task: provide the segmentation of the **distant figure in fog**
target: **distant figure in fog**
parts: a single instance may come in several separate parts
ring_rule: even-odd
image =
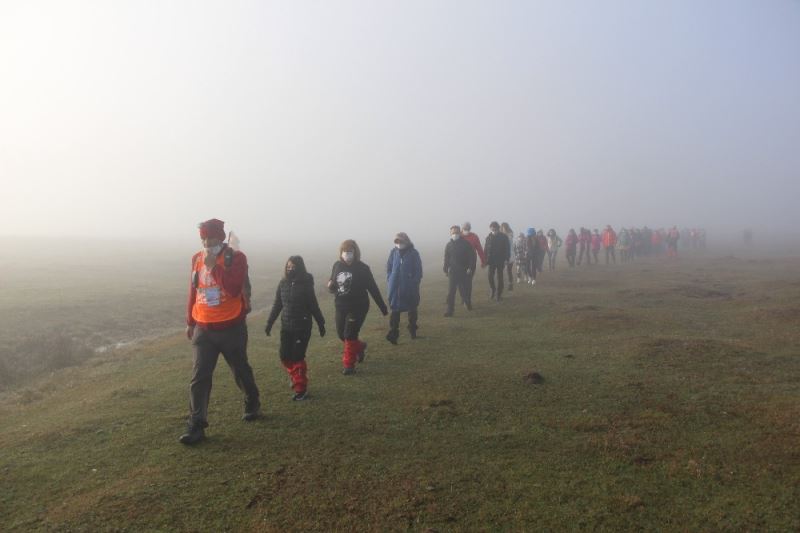
[[[570,267],[576,267],[576,253],[578,242],[578,237],[573,227],[569,231],[565,240],[566,256],[568,263]]]
[[[326,331],[324,318],[319,307],[314,288],[313,276],[307,272],[303,258],[299,256],[292,256],[286,261],[282,278],[278,285],[272,307],[265,326],[265,334],[270,337],[273,326],[279,315],[281,316],[281,327],[279,357],[291,380],[294,392],[293,401],[301,401],[306,399],[308,381],[307,374],[306,353],[312,330],[312,318],[316,321],[319,331],[320,337],[324,337]]]
[[[447,308],[444,317],[453,317],[456,289],[460,294],[468,311],[472,311],[471,294],[466,287],[470,283],[477,264],[477,254],[475,248],[462,238],[460,226],[455,225],[450,228],[450,239],[445,247],[443,270],[448,279]]]
[[[751,229],[745,229],[743,232],[743,240],[744,244],[748,247],[752,246],[753,242],[753,233]]]
[[[602,241],[605,252],[605,263],[609,265],[609,259],[610,257],[616,265],[616,257],[615,248],[617,241],[617,237],[616,233],[610,225],[607,225],[602,235]]]
[[[513,291],[513,275],[514,263],[516,258],[513,250],[514,238],[514,233],[510,226],[506,221],[501,224],[501,232],[505,234],[510,245],[510,257],[506,265],[509,291]]]
[[[527,265],[527,241],[524,233],[520,232],[517,238],[514,242],[513,248],[513,252],[516,264],[516,279],[518,284],[528,282]]]
[[[620,257],[621,263],[626,263],[630,260],[631,238],[629,231],[625,228],[622,228],[619,233],[617,243],[617,247],[620,252]]]
[[[594,263],[597,264],[599,263],[598,255],[601,248],[602,242],[602,238],[598,230],[599,229],[595,229],[591,235],[591,239],[590,243],[591,247],[591,252],[594,259]]]
[[[214,369],[221,353],[232,371],[237,385],[245,396],[243,421],[252,421],[258,417],[260,406],[259,393],[247,355],[247,343],[248,339],[246,316],[249,311],[248,296],[245,292],[245,283],[248,277],[247,257],[241,252],[234,250],[224,243],[225,237],[224,222],[217,219],[210,219],[198,225],[203,250],[193,255],[187,310],[187,322],[186,335],[191,340],[194,358],[192,379],[190,385],[190,411],[187,430],[179,439],[181,443],[189,445],[197,443],[205,438],[204,430],[207,426],[208,409]]]
[[[543,230],[539,229],[536,234],[536,238],[538,243],[538,247],[536,257],[536,268],[539,273],[543,273],[543,267],[544,259],[549,251],[547,238],[544,234]]]
[[[537,272],[537,262],[540,251],[539,240],[538,240],[535,228],[527,228],[526,235],[526,250],[527,254],[526,261],[526,266],[529,284],[534,285],[536,284]]]
[[[681,237],[680,233],[676,226],[673,226],[667,233],[665,240],[667,247],[667,251],[669,259],[676,259],[677,257],[678,243]]]
[[[581,227],[578,233],[578,250],[577,265],[580,266],[584,259],[589,265],[590,261],[589,253],[591,238],[590,234],[587,234],[587,228]]]
[[[558,236],[555,230],[552,228],[547,231],[547,251],[549,267],[549,271],[554,271],[556,266],[556,260],[558,251],[563,243],[562,239]]]
[[[370,306],[369,297],[371,296],[383,315],[387,315],[388,311],[369,266],[362,262],[360,249],[354,240],[344,240],[339,247],[339,258],[333,265],[330,278],[327,283],[328,290],[335,295],[335,318],[338,337],[343,341],[342,361],[343,365],[342,375],[351,375],[355,373],[356,362],[362,363],[366,355],[367,343],[360,340],[359,335]]]
[[[394,241],[394,248],[390,251],[386,266],[388,287],[387,296],[391,310],[389,331],[386,336],[387,340],[393,344],[397,344],[399,334],[400,316],[402,312],[408,312],[408,329],[411,339],[416,339],[418,327],[418,307],[420,299],[420,285],[423,274],[420,255],[406,233],[401,232],[396,234]]]
[[[477,234],[471,232],[471,222],[464,222],[459,233],[460,237],[473,247],[480,261],[482,269],[487,265],[486,259],[486,255],[482,246],[480,239]],[[475,273],[475,269],[472,269],[467,280],[466,288],[470,305],[472,301],[472,294],[473,280]],[[465,306],[468,300],[464,300]]]
[[[498,301],[502,301],[502,295],[504,287],[504,272],[505,266],[510,258],[510,244],[505,234],[501,232],[498,222],[490,222],[490,231],[485,240],[484,248],[489,269],[488,272],[488,278],[490,289],[490,299]]]

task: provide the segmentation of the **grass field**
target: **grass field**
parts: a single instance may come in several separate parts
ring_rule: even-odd
[[[188,342],[178,333],[94,356],[84,363],[28,382],[0,396],[0,530],[376,531],[575,530],[798,531],[800,522],[800,259],[754,260],[730,256],[685,258],[676,264],[651,261],[627,265],[545,273],[536,288],[518,287],[500,304],[487,302],[483,271],[476,282],[474,313],[457,308],[455,318],[442,318],[446,282],[438,267],[439,251],[427,255],[418,341],[402,336],[398,347],[384,341],[386,322],[373,307],[362,336],[371,343],[367,359],[353,378],[340,375],[340,345],[334,335],[313,338],[309,349],[310,401],[294,402],[277,355],[277,336],[263,336],[263,314],[250,317],[250,356],[262,394],[265,417],[251,424],[240,421],[242,399],[223,363],[216,372],[207,441],[189,449],[176,441],[184,426],[191,358]],[[164,282],[165,305],[182,313],[184,285]],[[332,298],[321,293],[322,308],[333,330]],[[541,383],[523,379],[534,371],[544,377]],[[328,264],[319,261],[318,286]],[[169,327],[180,324],[181,316],[169,318]],[[273,291],[264,276],[262,293]],[[156,320],[167,324],[166,310]]]

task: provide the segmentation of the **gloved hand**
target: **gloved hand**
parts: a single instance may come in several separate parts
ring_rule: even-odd
[[[324,337],[326,333],[326,329],[324,324],[320,324],[318,325],[319,329],[319,333],[320,337]]]
[[[268,337],[271,336],[271,332],[273,325],[272,323],[267,323],[265,328],[265,332]]]

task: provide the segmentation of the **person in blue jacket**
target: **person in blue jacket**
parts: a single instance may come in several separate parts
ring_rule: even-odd
[[[396,344],[399,337],[400,315],[403,311],[408,313],[408,329],[412,339],[416,339],[418,312],[418,307],[420,299],[420,284],[422,277],[422,265],[420,256],[406,233],[401,232],[397,234],[394,240],[395,247],[390,252],[387,263],[388,300],[391,311],[390,320],[390,329],[386,337],[389,342]]]

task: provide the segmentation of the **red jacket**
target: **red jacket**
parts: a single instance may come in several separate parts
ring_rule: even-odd
[[[610,228],[606,228],[602,234],[602,238],[603,246],[607,248],[613,246],[617,243],[617,236],[614,230]]]
[[[211,274],[218,285],[232,298],[244,298],[243,289],[248,270],[247,257],[241,252],[233,252],[231,267],[225,268],[223,259],[226,247],[226,244],[217,256],[217,264],[213,267]],[[194,266],[197,261],[202,261],[202,252],[197,252],[192,259],[192,266],[187,305],[186,323],[190,326],[196,326],[206,329],[216,330],[225,329],[242,321],[246,318],[247,306],[242,304],[242,310],[238,317],[222,322],[214,322],[208,323],[196,321],[193,317],[192,312],[197,300],[197,290],[194,284]]]
[[[474,248],[480,259],[482,266],[486,264],[486,256],[480,241],[480,239],[475,233],[471,232],[469,233],[462,233],[462,237]]]

